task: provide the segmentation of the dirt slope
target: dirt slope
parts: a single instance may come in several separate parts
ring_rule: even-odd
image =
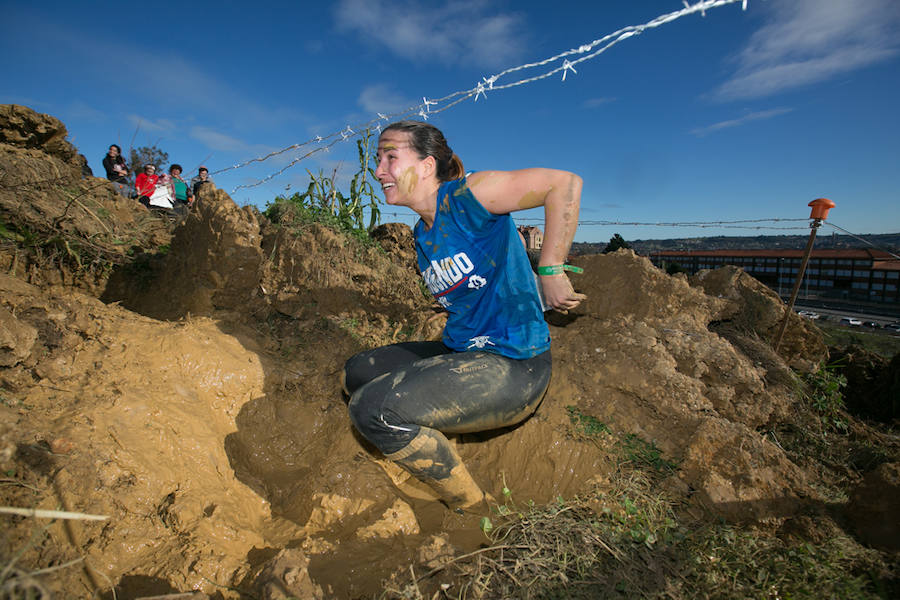
[[[145,253],[139,261],[114,260],[88,278],[71,262],[31,263],[31,274],[16,266],[18,246],[3,246],[5,273],[0,278],[0,466],[13,484],[0,487],[0,505],[106,514],[108,521],[55,522],[37,544],[27,544],[38,525],[25,517],[3,517],[10,526],[2,556],[27,548],[20,563],[36,568],[83,557],[82,563],[57,572],[42,584],[65,597],[91,597],[117,586],[119,599],[195,589],[219,597],[238,597],[229,586],[255,587],[260,597],[276,598],[278,585],[301,597],[346,597],[374,592],[385,575],[409,562],[471,547],[476,523],[443,510],[363,443],[351,429],[337,378],[343,361],[357,350],[388,342],[438,337],[442,322],[411,268],[408,227],[390,225],[379,232],[390,254],[318,226],[276,227],[252,209],[237,207],[225,193],[208,186],[190,216],[174,230],[168,252],[157,252],[167,228],[140,206],[115,199],[101,180],[80,180],[54,151],[59,135],[43,146],[1,145],[4,170],[52,176],[68,169],[69,184],[97,190],[93,201],[109,207],[95,238],[132,233]],[[782,310],[768,290],[729,268],[701,275],[692,282],[667,275],[627,250],[612,255],[581,257],[586,274],[572,278],[589,300],[569,317],[551,317],[555,376],[537,416],[507,432],[462,436],[456,441],[475,478],[496,495],[507,484],[519,498],[543,502],[583,491],[590,482],[603,482],[611,466],[602,446],[573,442],[569,427],[572,410],[595,416],[615,431],[638,435],[680,466],[667,483],[692,502],[734,521],[780,521],[819,498],[812,473],[760,432],[790,419],[799,402],[789,364],[808,369],[826,355],[817,331],[792,314],[781,358],[767,344]],[[52,233],[65,198],[34,185],[17,205],[7,188],[0,193],[4,221]],[[82,210],[81,227],[66,232],[85,239],[93,218]]]

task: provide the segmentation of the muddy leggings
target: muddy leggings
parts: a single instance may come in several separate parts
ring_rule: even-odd
[[[347,360],[344,371],[346,391],[351,395],[349,409],[351,420],[360,433],[386,455],[396,453],[407,447],[424,427],[447,434],[485,431],[515,424],[530,416],[537,408],[549,383],[551,372],[550,350],[530,359],[518,360],[487,352],[455,352],[440,342],[405,342],[362,352]]]

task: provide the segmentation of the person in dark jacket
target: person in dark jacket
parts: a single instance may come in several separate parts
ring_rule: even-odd
[[[198,175],[191,179],[191,189],[194,197],[197,197],[199,189],[206,183],[212,183],[212,181],[209,177],[208,169],[204,166],[200,166],[198,170]]]
[[[131,196],[131,187],[128,178],[128,169],[124,159],[121,154],[121,149],[118,145],[114,144],[109,147],[107,155],[103,158],[102,163],[106,171],[106,177],[113,183],[120,195],[127,198]]]

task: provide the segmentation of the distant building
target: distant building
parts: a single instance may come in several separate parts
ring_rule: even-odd
[[[542,248],[543,238],[543,233],[538,227],[532,226],[518,226],[518,230],[525,240],[527,250],[538,250]]]
[[[900,301],[898,290],[900,283],[900,260],[883,251],[863,249],[814,249],[811,254],[799,293],[799,298],[852,300],[899,305]],[[659,251],[651,253],[649,257],[655,265],[664,269],[675,263],[692,274],[704,269],[714,269],[728,264],[739,267],[783,296],[788,296],[792,290],[803,255],[803,250],[772,250]]]

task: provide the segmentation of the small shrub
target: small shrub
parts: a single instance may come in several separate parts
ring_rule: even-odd
[[[310,182],[306,192],[296,193],[289,197],[280,196],[267,206],[264,215],[274,223],[290,227],[301,227],[307,224],[318,223],[348,234],[368,246],[378,245],[370,238],[369,233],[380,221],[380,209],[373,182],[375,178],[374,170],[370,165],[373,155],[371,147],[372,134],[367,129],[358,143],[359,170],[352,178],[348,197],[336,187],[337,170],[327,177],[321,170],[317,175],[308,170]],[[366,223],[366,212],[369,217]]]
[[[607,425],[601,422],[595,417],[586,414],[582,412],[576,407],[571,405],[566,407],[569,417],[571,423],[576,432],[576,436],[583,436],[589,438],[595,438],[605,434],[611,434],[611,431]]]
[[[815,372],[804,376],[805,389],[804,394],[806,400],[818,415],[823,425],[836,430],[847,431],[847,422],[844,416],[844,407],[843,390],[847,383],[846,377],[842,374],[838,373],[834,365],[826,365],[822,364]]]

